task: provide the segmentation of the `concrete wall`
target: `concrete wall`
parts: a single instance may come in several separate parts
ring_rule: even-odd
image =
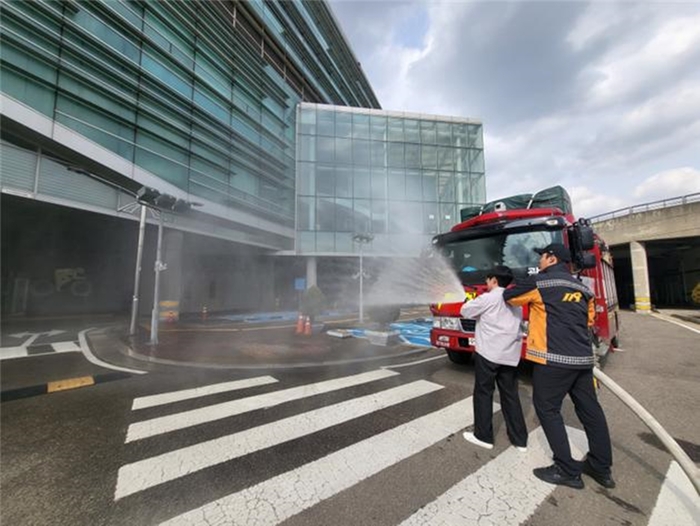
[[[700,236],[700,201],[693,203],[633,214],[600,222],[595,223],[594,228],[607,244],[611,246],[637,241],[646,241],[687,237]]]
[[[628,245],[631,258],[616,259],[616,278],[619,297],[627,303],[632,303],[637,311],[648,312],[654,306],[693,306],[691,295],[700,275],[700,201],[626,215],[595,223],[594,228],[610,247],[617,247],[618,254]],[[630,288],[633,289],[633,302],[630,297]]]

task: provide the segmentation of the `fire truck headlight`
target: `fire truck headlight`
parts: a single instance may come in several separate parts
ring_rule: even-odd
[[[454,317],[436,317],[433,321],[433,327],[448,330],[453,330],[457,331],[461,329],[460,318]]]

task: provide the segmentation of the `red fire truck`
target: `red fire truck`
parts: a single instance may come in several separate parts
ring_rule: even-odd
[[[571,249],[572,257],[571,270],[595,293],[596,319],[592,332],[593,351],[600,361],[606,358],[608,352],[616,347],[619,326],[617,297],[610,250],[585,219],[574,220],[569,196],[562,187],[553,187],[534,194],[523,194],[488,203],[483,206],[461,210],[462,221],[449,232],[433,237],[433,245],[439,255],[447,260],[459,277],[465,292],[464,298],[445,298],[445,302],[430,305],[433,318],[431,345],[446,349],[450,359],[456,363],[467,363],[474,351],[475,320],[460,317],[460,310],[464,302],[474,298],[485,291],[485,276],[497,265],[505,265],[511,268],[517,281],[537,273],[539,256],[533,249],[547,246],[551,243],[562,243]],[[525,356],[528,313],[526,307],[523,311],[523,340],[522,355]]]

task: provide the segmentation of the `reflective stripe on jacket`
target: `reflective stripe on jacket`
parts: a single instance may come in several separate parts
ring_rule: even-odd
[[[570,274],[565,264],[560,263],[549,267],[527,281],[505,291],[503,297],[510,305],[517,306],[529,305],[529,329],[528,333],[526,359],[537,363],[569,368],[588,368],[594,366],[594,357],[590,338],[589,327],[593,325],[595,317],[594,295],[588,287]]]

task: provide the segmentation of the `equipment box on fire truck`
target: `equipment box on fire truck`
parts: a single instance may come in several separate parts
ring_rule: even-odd
[[[462,222],[453,227],[450,232],[438,235],[433,240],[433,246],[444,256],[458,275],[466,295],[461,298],[445,298],[445,302],[430,305],[434,318],[430,344],[446,350],[451,360],[456,363],[467,363],[475,350],[474,343],[475,320],[460,317],[460,310],[464,302],[474,298],[486,290],[485,277],[496,265],[506,265],[512,269],[516,282],[538,272],[538,254],[533,251],[553,243],[564,243],[571,251],[572,258],[571,269],[595,294],[596,318],[592,331],[592,350],[600,359],[617,346],[618,320],[618,304],[610,251],[601,238],[594,233],[588,221],[584,219],[574,220],[570,199],[563,187],[551,187],[535,194],[518,195],[462,210]],[[523,357],[525,352],[528,312],[523,308]]]

